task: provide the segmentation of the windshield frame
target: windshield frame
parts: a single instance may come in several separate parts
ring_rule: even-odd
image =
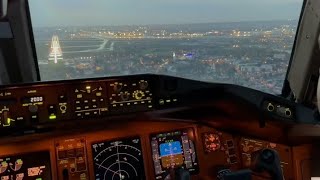
[[[293,98],[292,93],[292,91],[288,81],[288,77],[291,69],[294,56],[295,50],[297,45],[296,45],[298,37],[299,31],[302,28],[301,25],[302,20],[306,5],[307,1],[308,0],[303,0],[303,2],[301,10],[297,27],[295,36],[291,53],[290,59],[289,61],[287,70],[284,82],[283,81],[283,86],[281,96],[287,98]],[[292,97],[289,97],[290,96]]]
[[[30,10],[29,5],[29,0],[23,0],[25,3],[25,9],[27,17],[27,19],[26,17],[29,32],[30,42],[31,47],[33,56],[35,63],[34,61],[36,68],[35,66],[37,77],[37,81],[41,81],[40,68],[39,68],[37,52],[36,49],[34,36],[32,23]]]

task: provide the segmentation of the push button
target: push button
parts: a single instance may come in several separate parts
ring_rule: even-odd
[[[59,103],[66,103],[67,101],[67,96],[63,95],[60,95],[58,99]]]

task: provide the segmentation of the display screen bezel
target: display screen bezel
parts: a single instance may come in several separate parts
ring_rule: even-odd
[[[18,153],[16,154],[0,155],[0,159],[5,159],[9,158],[16,159],[23,158],[27,157],[31,159],[32,157],[45,162],[41,163],[42,164],[46,165],[47,167],[45,168],[48,172],[49,177],[43,177],[46,178],[51,178],[47,180],[52,180],[53,178],[52,164],[51,159],[51,152],[48,150],[39,150],[41,151],[28,152]],[[28,178],[33,179],[35,178],[33,177],[27,177],[29,176],[22,178],[28,180]],[[6,173],[2,174],[1,175],[1,176],[5,176],[8,174]],[[41,158],[37,158],[39,157],[39,154],[41,154]],[[44,158],[43,160],[44,156],[46,156],[45,159]]]
[[[128,140],[138,139],[140,140],[141,150],[142,163],[144,174],[143,176],[146,180],[147,170],[145,165],[149,163],[146,162],[146,157],[144,152],[144,144],[142,139],[144,139],[139,135],[134,135],[130,136],[127,136],[114,138],[108,139],[103,139],[95,141],[92,141],[90,145],[90,152],[87,153],[91,153],[91,157],[89,154],[88,157],[90,156],[93,163],[95,158],[93,145],[95,144],[102,143],[109,143],[117,141]],[[91,165],[93,166],[92,169],[94,174],[96,174],[96,170],[94,164]]]
[[[180,131],[182,133],[178,136],[181,136],[183,132],[187,132],[188,136],[188,139],[192,141],[194,146],[196,156],[196,160],[197,166],[194,166],[193,171],[189,171],[189,172],[191,175],[195,175],[199,174],[200,167],[199,162],[196,145],[197,143],[196,132],[194,128],[192,127],[185,127],[187,128],[174,129],[166,131],[161,131],[154,133],[150,134],[149,139],[149,144],[151,152],[152,165],[153,169],[154,176],[157,177],[161,175],[156,175],[156,172],[154,164],[153,152],[152,145],[152,140],[153,142],[154,138],[158,138],[157,136],[161,134],[173,133],[176,132]],[[189,134],[190,132],[192,135],[191,137]],[[160,145],[158,143],[158,149]],[[160,148],[158,153],[160,154]]]

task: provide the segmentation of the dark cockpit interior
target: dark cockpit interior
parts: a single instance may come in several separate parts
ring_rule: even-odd
[[[29,9],[32,5],[24,0],[1,1],[0,43],[0,148],[0,180],[123,180],[127,179],[186,180],[192,179],[207,180],[211,179],[224,180],[307,180],[320,178],[319,131],[318,94],[317,90],[319,75],[319,17],[320,9],[316,0],[307,0],[303,3],[296,33],[292,37],[294,41],[287,72],[280,94],[272,94],[274,86],[270,82],[262,81],[271,89],[269,93],[256,87],[237,83],[202,81],[172,74],[142,73],[106,76],[99,75],[94,77],[80,78],[80,74],[88,76],[87,65],[92,69],[90,60],[81,57],[77,65],[69,54],[89,53],[89,50],[67,51],[67,41],[74,41],[76,33],[69,39],[60,38],[61,48],[57,34],[49,40],[38,40],[37,33],[32,27]],[[82,40],[88,37],[98,39],[102,46],[90,51],[96,59],[114,52],[121,44],[125,47],[133,46],[127,58],[136,56],[133,52],[134,47],[139,47],[139,43],[156,39],[192,41],[192,38],[199,38],[200,34],[184,35],[176,33],[154,37],[143,30],[144,35],[101,33],[93,29],[90,34],[88,29],[79,31]],[[160,68],[165,67],[173,72],[174,60],[185,65],[192,61],[200,60],[202,51],[181,55],[170,50],[171,60],[159,65],[149,62],[149,66]],[[237,66],[233,73],[245,76],[254,76],[249,80],[254,81],[259,74],[252,75],[256,65],[233,64],[220,59],[215,61],[215,73],[222,63],[224,67]],[[62,66],[73,70],[64,74],[67,78],[41,81],[40,74],[51,74],[44,67],[58,72]],[[147,65],[143,58],[157,57],[151,53],[163,50],[160,48],[152,48],[136,62]],[[39,43],[46,43],[47,61],[42,61],[39,54]],[[121,57],[115,53],[111,56],[120,63]],[[96,65],[94,69],[101,74],[101,66]],[[119,68],[108,63],[104,68]],[[226,41],[224,35],[219,34],[220,41]],[[268,78],[279,71],[263,75]],[[267,65],[257,71],[268,71]],[[272,32],[267,31],[264,38],[268,38]],[[191,69],[189,74],[202,72]],[[50,30],[42,31],[52,36]],[[237,33],[233,38],[239,37],[242,33]],[[138,52],[147,52],[147,47]],[[62,32],[68,34],[69,29]],[[130,70],[123,68],[121,72]],[[247,32],[242,36],[247,38]],[[238,82],[243,82],[239,77]]]

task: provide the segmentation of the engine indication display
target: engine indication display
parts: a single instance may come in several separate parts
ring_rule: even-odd
[[[173,169],[182,168],[188,170],[192,174],[197,174],[199,169],[198,170],[198,165],[194,143],[194,136],[193,129],[189,129],[179,130],[178,131],[162,133],[160,134],[151,135],[151,143],[152,153],[156,179],[170,179],[170,170]]]
[[[134,138],[122,139],[115,141],[110,141],[92,144],[92,149],[94,165],[95,179],[98,180],[118,180],[127,179],[144,180],[145,178],[144,166],[140,138],[136,137]]]
[[[46,179],[50,180],[51,178],[50,160],[50,156],[49,152],[43,151],[45,152],[39,152],[31,153],[20,155],[5,157],[0,157],[0,179],[7,180],[23,180]]]

